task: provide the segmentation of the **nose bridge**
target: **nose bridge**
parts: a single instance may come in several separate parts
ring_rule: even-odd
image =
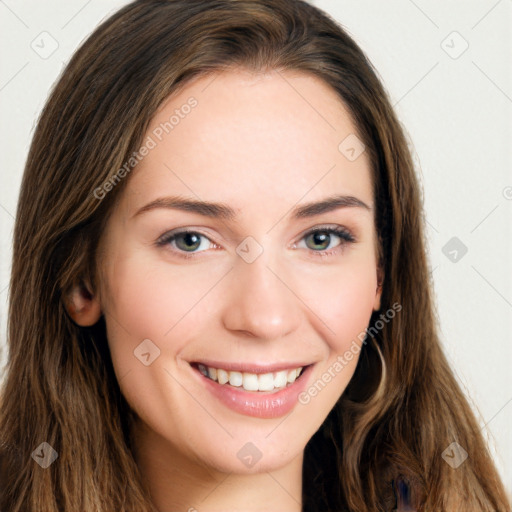
[[[265,248],[251,237],[247,237],[236,250],[239,257],[235,260],[235,267],[231,273],[230,283],[228,288],[229,298],[226,302],[223,317],[224,326],[230,331],[243,331],[255,337],[262,339],[277,339],[285,336],[297,328],[300,318],[300,309],[298,300],[286,284],[287,279],[282,270],[283,266],[270,248]]]

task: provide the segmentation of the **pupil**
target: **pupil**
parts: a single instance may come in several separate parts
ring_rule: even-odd
[[[323,233],[318,232],[313,234],[314,241],[315,245],[324,245],[327,241],[327,246],[328,244],[329,240],[329,236],[330,235]]]
[[[186,233],[183,235],[183,239],[185,243],[185,249],[196,249],[200,242],[198,236],[192,233]],[[194,245],[191,248],[190,245]]]

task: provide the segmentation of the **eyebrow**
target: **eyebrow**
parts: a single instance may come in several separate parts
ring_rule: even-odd
[[[202,201],[175,196],[169,196],[156,199],[140,208],[132,217],[135,217],[146,212],[161,208],[179,210],[198,214],[204,216],[229,221],[234,221],[237,213],[240,209],[235,210],[224,203],[218,203]],[[303,204],[293,208],[291,212],[292,218],[298,219],[311,217],[336,210],[336,209],[354,207],[361,208],[371,212],[371,207],[361,200],[353,196],[339,195],[333,195],[322,200]]]

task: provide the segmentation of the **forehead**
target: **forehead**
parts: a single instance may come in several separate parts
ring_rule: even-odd
[[[347,158],[342,141],[357,137],[357,130],[346,107],[332,88],[317,77],[305,73],[274,71],[264,74],[256,74],[243,70],[232,70],[198,78],[167,99],[154,116],[147,131],[145,141],[151,140],[152,148],[136,167],[131,177],[127,192],[131,202],[150,200],[163,193],[178,194],[228,202],[236,209],[246,206],[248,202],[275,200],[296,203],[302,198],[309,201],[336,192],[351,194],[372,204],[372,192],[369,162],[365,151],[355,160]]]

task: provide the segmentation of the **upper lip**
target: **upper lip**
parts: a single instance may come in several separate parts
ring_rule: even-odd
[[[189,364],[196,365],[200,364],[202,365],[218,369],[222,369],[228,371],[235,371],[243,373],[263,374],[276,372],[284,370],[291,370],[297,368],[309,366],[312,363],[296,362],[259,364],[255,363],[227,362],[223,362],[208,360],[203,360],[199,361],[195,361]]]

